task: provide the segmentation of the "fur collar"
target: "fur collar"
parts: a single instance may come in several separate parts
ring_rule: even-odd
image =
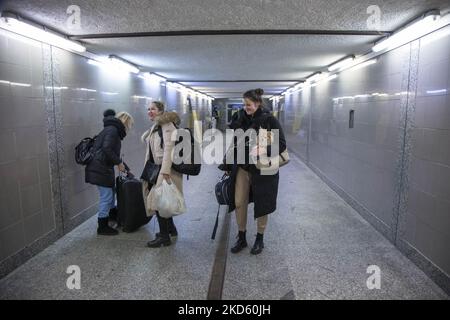
[[[178,126],[181,122],[180,118],[176,112],[165,112],[155,118],[155,122],[159,125],[161,126],[163,125],[171,122]]]

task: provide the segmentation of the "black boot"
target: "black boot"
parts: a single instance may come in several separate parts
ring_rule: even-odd
[[[252,249],[251,250],[251,254],[252,254],[256,255],[261,253],[264,247],[263,238],[263,234],[257,233],[255,242]]]
[[[116,235],[119,233],[116,229],[112,228],[108,225],[108,217],[104,218],[98,218],[98,225],[97,234],[100,235]]]
[[[168,219],[168,228],[170,237],[177,237],[178,235],[178,233],[173,221],[173,218],[171,217],[169,218]],[[159,232],[154,236],[158,237],[160,234]]]
[[[109,214],[109,220],[112,221],[117,222],[118,216],[118,212],[117,207],[113,207],[115,208],[110,209]]]
[[[247,247],[246,236],[246,231],[239,231],[238,235],[238,239],[234,246],[231,248],[231,252],[233,253],[237,253],[241,251],[243,249]]]
[[[160,214],[157,214],[158,222],[160,228],[160,232],[157,234],[155,239],[147,243],[147,246],[151,248],[158,248],[162,246],[167,246],[171,245],[171,242],[169,234],[169,219],[163,218],[158,215]]]

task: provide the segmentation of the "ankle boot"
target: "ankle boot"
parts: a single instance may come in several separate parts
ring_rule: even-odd
[[[112,221],[116,221],[117,223],[118,216],[118,212],[117,207],[113,207],[115,208],[111,208],[109,212],[109,220]]]
[[[257,233],[255,242],[251,250],[251,254],[256,255],[261,253],[264,247],[263,238],[263,234]]]
[[[234,246],[231,248],[231,252],[233,253],[237,253],[241,251],[243,249],[247,247],[246,236],[246,231],[239,231],[238,235],[238,239]]]
[[[171,218],[168,218],[168,228],[170,237],[177,237],[178,235],[178,233],[173,221],[173,220],[172,216]],[[159,231],[155,236],[158,237],[160,235]]]
[[[119,232],[115,229],[111,228],[108,224],[108,217],[104,218],[98,218],[98,225],[97,234],[100,235],[117,235],[118,233]]]
[[[169,219],[167,219],[160,217],[157,213],[158,223],[160,228],[160,232],[157,234],[155,239],[147,243],[147,246],[151,248],[158,248],[162,246],[167,246],[171,245],[171,242],[168,230],[169,228]]]

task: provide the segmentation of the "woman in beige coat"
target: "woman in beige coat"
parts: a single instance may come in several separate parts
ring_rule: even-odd
[[[158,101],[153,101],[148,108],[148,116],[154,123],[150,130],[146,131],[142,136],[142,140],[146,145],[146,150],[145,163],[150,157],[150,152],[153,157],[154,163],[161,165],[160,172],[155,187],[161,184],[164,178],[169,184],[174,183],[178,190],[182,193],[182,174],[179,173],[172,169],[172,155],[175,142],[171,140],[172,134],[180,123],[180,119],[176,112],[165,112],[165,108],[163,103]],[[150,248],[155,248],[163,246],[169,246],[171,242],[170,236],[177,236],[177,231],[172,218],[162,218],[157,211],[151,211],[152,206],[149,195],[150,189],[147,182],[143,180],[143,193],[146,210],[148,217],[156,213],[160,230],[156,235],[155,239],[147,244]]]

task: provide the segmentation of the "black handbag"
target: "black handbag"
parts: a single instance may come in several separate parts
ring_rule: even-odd
[[[232,205],[233,198],[231,194],[232,185],[231,184],[231,180],[232,182],[231,176],[224,174],[220,180],[217,183],[215,187],[215,192],[216,198],[220,206],[221,205]]]
[[[157,181],[161,167],[161,165],[155,164],[154,161],[152,153],[150,147],[149,148],[149,158],[146,162],[142,173],[140,178],[145,181],[152,185],[155,185]]]
[[[149,183],[150,184],[155,185],[157,181],[161,167],[162,166],[151,162],[152,161],[148,160],[147,161],[144,168],[140,178]]]
[[[231,176],[224,174],[220,180],[217,183],[215,187],[215,192],[216,198],[218,202],[218,207],[215,224],[213,228],[211,239],[215,239],[216,234],[218,226],[220,207],[220,205],[232,205],[234,198],[231,193],[232,187],[232,181]]]

